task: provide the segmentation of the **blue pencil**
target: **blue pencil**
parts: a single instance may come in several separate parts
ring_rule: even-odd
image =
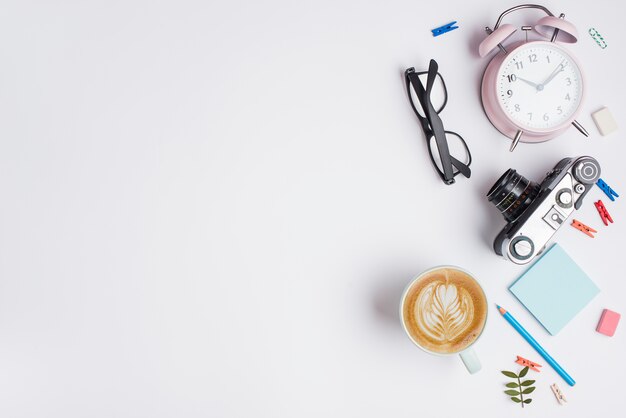
[[[576,382],[574,380],[539,344],[516,320],[514,317],[503,308],[498,305],[496,306],[502,315],[518,332],[552,367],[570,386],[574,386]]]

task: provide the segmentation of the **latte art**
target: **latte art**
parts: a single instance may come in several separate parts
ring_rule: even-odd
[[[436,341],[447,342],[453,341],[461,335],[471,324],[474,312],[473,303],[468,291],[453,284],[449,284],[439,281],[434,281],[423,288],[419,295],[414,308],[414,313],[418,325],[422,331]]]
[[[420,346],[429,351],[445,354],[453,353],[462,351],[474,342],[481,333],[485,323],[487,310],[487,304],[485,296],[479,284],[468,273],[451,267],[446,267],[429,271],[416,280],[406,291],[402,306],[402,319],[409,336]]]

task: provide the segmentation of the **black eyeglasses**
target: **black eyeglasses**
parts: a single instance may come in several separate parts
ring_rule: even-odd
[[[415,68],[410,68],[405,71],[405,76],[407,91],[411,105],[420,122],[428,143],[428,148],[431,160],[445,184],[454,184],[455,178],[459,173],[468,178],[472,175],[469,166],[471,162],[471,155],[466,142],[460,135],[454,132],[445,130],[439,115],[447,103],[448,96],[444,80],[438,72],[438,65],[435,60],[430,59],[429,71],[415,72]],[[423,81],[427,82],[425,88]]]

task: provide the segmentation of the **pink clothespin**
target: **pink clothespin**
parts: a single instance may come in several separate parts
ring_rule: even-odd
[[[531,369],[535,371],[540,372],[539,368],[537,367],[542,367],[540,364],[533,362],[518,355],[517,358],[516,363],[526,367],[527,366]]]
[[[596,201],[598,202],[594,202],[594,204],[600,215],[604,224],[608,227],[608,222],[614,223],[613,222],[613,220],[608,211],[601,200]]]
[[[557,400],[560,405],[564,405],[568,402],[561,390],[557,385],[556,383],[555,383],[550,386]]]
[[[582,232],[589,236],[589,237],[594,238],[595,236],[591,233],[594,233],[598,232],[594,229],[574,219],[571,225]]]

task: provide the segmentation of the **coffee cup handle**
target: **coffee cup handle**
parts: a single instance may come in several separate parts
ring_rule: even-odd
[[[470,374],[473,374],[481,370],[481,363],[473,348],[469,348],[459,354],[463,362]]]

